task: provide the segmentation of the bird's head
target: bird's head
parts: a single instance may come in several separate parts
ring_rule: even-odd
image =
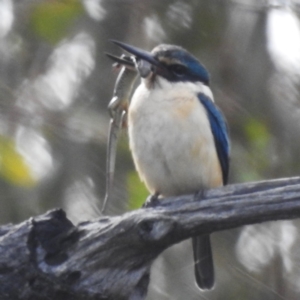
[[[199,82],[209,87],[209,74],[205,67],[191,54],[188,51],[181,47],[173,45],[162,44],[156,47],[150,52],[146,51],[118,41],[112,41],[116,44],[134,56],[136,61],[136,66],[141,76],[147,80],[155,81],[156,76],[160,76],[170,82],[193,82],[197,83]]]

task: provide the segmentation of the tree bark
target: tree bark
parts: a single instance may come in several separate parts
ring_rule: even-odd
[[[245,225],[274,220],[292,219],[300,216],[300,177],[251,183],[232,185],[207,191],[197,195],[189,195],[164,199],[160,201],[153,207],[147,207],[119,216],[109,217],[105,216],[93,221],[81,223],[75,227],[68,219],[62,210],[57,209],[40,216],[32,218],[18,225],[7,225],[0,227],[0,299],[28,300],[61,299],[67,300],[114,299],[112,300],[125,299],[136,300],[145,298],[150,278],[150,268],[154,259],[168,247],[190,237]]]

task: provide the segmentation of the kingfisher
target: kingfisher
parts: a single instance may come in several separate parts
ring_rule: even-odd
[[[179,196],[184,194],[201,193],[207,189],[221,186],[226,184],[228,179],[230,146],[227,125],[221,110],[216,106],[210,86],[210,77],[208,71],[198,59],[182,47],[175,45],[161,44],[149,52],[121,42],[112,41],[134,57],[136,68],[141,78],[140,83],[134,91],[128,110],[128,124],[129,142],[135,166],[140,178],[145,184],[152,195],[152,199],[159,197]],[[192,243],[194,255],[196,283],[201,290],[210,290],[214,285],[214,271],[212,251],[209,235],[203,235],[192,238]]]

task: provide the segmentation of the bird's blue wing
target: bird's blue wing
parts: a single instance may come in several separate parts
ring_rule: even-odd
[[[221,112],[211,100],[204,94],[200,93],[198,97],[200,101],[205,108],[208,116],[211,128],[213,134],[218,156],[221,166],[223,177],[223,184],[226,184],[228,179],[229,165],[229,154],[230,148],[228,134],[227,125],[223,116]]]

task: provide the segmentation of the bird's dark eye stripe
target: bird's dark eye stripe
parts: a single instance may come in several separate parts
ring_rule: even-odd
[[[186,67],[182,65],[177,64],[175,65],[170,66],[171,71],[177,75],[182,75],[186,74],[187,70],[187,68]]]

